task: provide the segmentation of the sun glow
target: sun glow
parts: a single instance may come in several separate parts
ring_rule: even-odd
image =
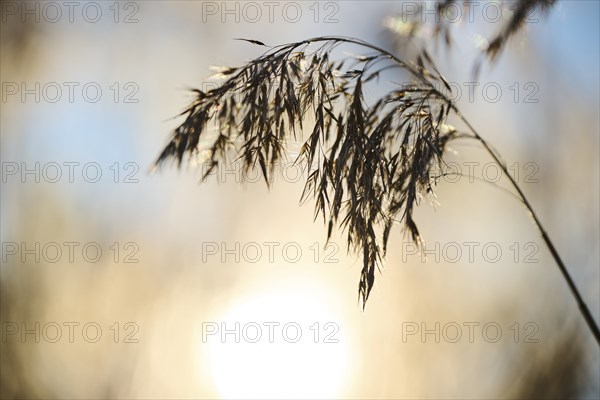
[[[213,382],[220,396],[226,398],[329,398],[341,395],[340,391],[344,380],[348,379],[349,347],[348,338],[340,319],[327,306],[328,294],[322,290],[306,285],[301,289],[297,283],[289,282],[276,288],[240,299],[236,304],[223,314],[222,318],[211,323],[203,323],[202,332],[203,357],[207,357]]]

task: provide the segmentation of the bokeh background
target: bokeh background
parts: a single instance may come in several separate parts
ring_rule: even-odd
[[[600,352],[583,321],[566,285],[520,202],[488,181],[495,180],[495,169],[482,170],[490,161],[481,149],[466,142],[456,144],[448,158],[466,170],[472,161],[477,179],[441,180],[433,206],[423,201],[416,216],[429,253],[426,261],[413,252],[399,228],[392,232],[388,257],[364,312],[356,301],[361,258],[346,252],[345,237],[338,232],[325,247],[326,228],[320,220],[313,221],[313,203],[298,204],[304,184],[293,167],[276,176],[270,191],[262,181],[238,184],[239,168],[199,184],[202,167],[187,166],[152,171],[152,164],[191,97],[189,87],[207,88],[213,65],[236,66],[261,54],[262,48],[233,38],[252,38],[273,45],[320,35],[354,36],[392,50],[397,43],[393,17],[408,9],[402,1],[203,2],[199,1],[73,2],[73,15],[63,2],[2,2],[1,37],[1,209],[2,261],[0,281],[2,326],[0,392],[3,398],[285,398],[599,398]],[[467,96],[480,41],[502,28],[494,13],[501,7],[481,1],[473,11],[473,20],[452,23],[454,44],[450,50],[431,39],[430,49],[442,73],[461,88],[457,102],[465,115],[519,173],[518,180],[538,212],[597,321],[600,317],[599,266],[599,3],[591,1],[558,1],[547,16],[537,14],[511,41],[496,63],[483,65],[473,99]],[[205,334],[216,326],[234,329],[236,323],[262,325],[264,337],[257,343]],[[280,327],[291,321],[303,329],[298,343],[284,341]],[[497,102],[481,89],[489,82],[502,89]],[[486,244],[503,251],[498,259],[481,252]],[[390,86],[386,80],[368,88],[374,96]],[[265,322],[280,323],[270,344]],[[477,242],[472,260],[465,243]],[[90,101],[97,86],[103,91],[96,102]],[[72,260],[65,244],[75,242]],[[67,82],[73,82],[73,96],[70,100]],[[62,175],[55,180],[56,164]],[[70,180],[68,165],[75,166]]]

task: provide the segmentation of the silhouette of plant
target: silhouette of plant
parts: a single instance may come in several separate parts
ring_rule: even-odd
[[[443,86],[451,93],[450,87],[424,48],[414,60],[404,60],[384,49],[355,38],[324,36],[269,48],[259,57],[238,68],[222,68],[218,74],[225,79],[221,86],[207,91],[195,90],[195,99],[183,113],[185,120],[173,133],[170,140],[156,161],[157,166],[173,158],[180,166],[186,157],[193,161],[206,155],[209,166],[203,178],[233,157],[242,160],[244,173],[259,166],[267,184],[277,162],[286,156],[286,145],[300,137],[307,121],[311,121],[311,133],[304,142],[296,161],[310,170],[301,199],[316,198],[315,218],[321,215],[328,227],[327,240],[331,238],[333,228],[338,227],[347,234],[348,250],[362,255],[363,263],[358,289],[359,299],[364,307],[374,284],[375,272],[382,265],[390,232],[394,224],[399,224],[418,246],[422,240],[412,213],[420,201],[433,193],[440,171],[445,172],[444,154],[448,143],[461,137],[479,142],[503,171],[532,217],[575,297],[586,321],[600,344],[600,331],[531,205],[499,156],[465,118],[448,95],[439,90]],[[506,27],[490,44],[484,53],[493,59],[506,41],[522,23],[531,7],[549,7],[553,0],[519,1],[514,16]],[[396,67],[411,77],[411,83],[394,84],[388,93],[372,102],[365,100],[365,86],[378,79],[383,72]],[[331,55],[342,45],[362,47],[369,53],[335,61]],[[446,123],[451,113],[465,124],[467,132],[459,131]],[[257,40],[242,39],[262,47],[269,47]],[[453,1],[446,1],[437,8],[439,13]]]
[[[431,39],[443,39],[444,45],[449,49],[452,45],[452,27],[457,20],[457,16],[471,15],[470,7],[480,5],[477,3],[471,4],[470,0],[445,0],[435,3],[435,19],[422,18],[426,12],[425,7],[425,2],[411,3],[416,9],[407,7],[405,12],[397,16],[386,18],[385,25],[394,35],[393,40],[400,49],[408,42],[414,44],[419,37],[425,36],[424,43],[428,43]],[[512,1],[498,2],[498,6],[509,11],[510,17],[498,32],[490,39],[480,38],[481,56],[475,64],[474,75],[477,76],[483,60],[495,61],[510,39],[528,22],[539,21],[535,15],[539,11],[541,15],[547,13],[557,0],[514,0]]]

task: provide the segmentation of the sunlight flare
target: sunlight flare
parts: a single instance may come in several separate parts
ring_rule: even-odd
[[[246,297],[242,297],[216,321],[203,323],[201,341],[203,348],[202,357],[206,357],[217,393],[224,398],[299,398],[328,398],[339,396],[342,385],[347,376],[349,359],[349,348],[344,329],[339,316],[332,312],[327,303],[328,297],[327,292],[311,283],[302,285],[290,281]]]

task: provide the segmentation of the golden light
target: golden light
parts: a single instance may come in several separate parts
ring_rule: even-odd
[[[348,379],[350,346],[339,315],[335,315],[328,306],[330,295],[312,282],[301,286],[296,282],[279,282],[271,288],[241,298],[217,320],[202,324],[200,357],[207,357],[209,373],[219,395],[224,398],[329,398],[341,395],[342,384]]]

